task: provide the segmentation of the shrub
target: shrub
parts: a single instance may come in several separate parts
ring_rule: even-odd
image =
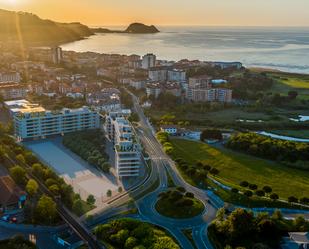
[[[308,205],[309,203],[309,198],[305,197],[304,197],[300,199],[300,203]]]
[[[267,193],[271,193],[272,192],[272,188],[269,186],[264,186],[263,189],[264,192]]]
[[[291,197],[288,197],[288,202],[291,203],[297,203],[298,201],[299,200],[295,197],[293,196],[289,196]]]
[[[252,191],[248,190],[247,189],[244,193],[245,196],[250,197],[253,195]]]
[[[250,184],[246,181],[242,181],[241,183],[240,181],[240,186],[243,187],[248,187],[249,185]]]
[[[184,195],[189,198],[194,198],[194,194],[190,192],[188,192]]]
[[[255,190],[259,187],[255,184],[249,184],[249,189],[251,190]]]
[[[270,196],[270,198],[274,201],[279,199],[279,197],[276,193],[272,193]]]
[[[239,193],[239,190],[236,188],[232,188],[231,191],[233,193],[237,193],[235,194]]]
[[[257,190],[255,193],[256,195],[260,197],[265,196],[265,192],[262,190]]]
[[[180,192],[184,193],[186,191],[184,187],[179,186],[178,188],[177,186],[177,190]]]

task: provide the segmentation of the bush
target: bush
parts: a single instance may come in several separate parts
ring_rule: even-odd
[[[255,184],[249,184],[249,189],[251,190],[255,190],[259,187]]]
[[[265,196],[265,192],[262,190],[258,190],[254,193],[258,196],[261,197]]]
[[[264,186],[263,189],[264,192],[267,193],[271,193],[272,192],[272,188],[269,186]]]
[[[232,187],[231,192],[236,194],[240,192],[239,191],[237,188],[233,188]]]
[[[299,200],[295,197],[293,196],[289,196],[291,197],[288,197],[288,202],[291,203],[297,203],[298,201]]]
[[[279,199],[279,197],[276,193],[272,193],[270,196],[270,198],[274,201]]]
[[[300,203],[307,205],[309,204],[309,198],[305,197],[304,197],[300,199]]]
[[[194,194],[190,192],[188,192],[184,195],[189,198],[194,198]]]
[[[250,184],[246,181],[242,181],[241,183],[240,181],[240,186],[243,187],[248,187],[249,185]]]
[[[179,186],[179,187],[176,188],[178,191],[184,193],[186,191],[184,187]]]
[[[248,190],[247,189],[244,193],[245,196],[247,197],[251,197],[253,195],[252,191]]]

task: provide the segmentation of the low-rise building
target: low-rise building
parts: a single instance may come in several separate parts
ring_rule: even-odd
[[[4,100],[15,99],[25,98],[27,94],[27,87],[18,83],[13,83],[13,82],[11,83],[4,83],[0,84],[0,94]]]
[[[97,110],[100,111],[110,112],[119,110],[121,109],[120,92],[118,89],[112,88],[105,88],[107,89],[103,89],[99,92],[91,93],[87,95],[87,100],[86,98],[87,103]]]
[[[207,75],[201,75],[199,76],[191,77],[189,78],[189,82],[188,86],[192,88],[210,88],[211,86],[211,77],[210,77]]]
[[[178,131],[178,127],[175,125],[162,125],[160,128],[160,130],[169,134],[170,135],[176,135]]]
[[[161,94],[162,90],[161,84],[157,82],[158,83],[148,83],[146,86],[146,92],[148,97],[153,96],[156,98]]]
[[[9,83],[13,82],[16,83],[20,83],[21,79],[21,77],[19,73],[14,71],[9,71],[7,72],[0,72],[0,83]]]
[[[18,187],[10,176],[1,176],[0,179],[0,213],[3,213],[19,209],[22,207],[26,199],[26,193],[23,191]]]
[[[14,121],[14,133],[17,139],[21,141],[27,139],[42,139],[54,135],[63,135],[67,133],[91,129],[96,129],[100,128],[100,118],[98,113],[85,106],[77,109],[71,109],[65,108],[58,111],[49,111],[42,107],[36,104],[32,104],[25,100],[20,100],[18,101],[9,101],[5,102],[5,106],[9,109]]]

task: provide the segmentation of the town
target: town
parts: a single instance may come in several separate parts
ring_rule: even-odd
[[[306,116],[273,118],[264,120],[233,115],[233,121],[220,122],[197,119],[200,115],[214,115],[212,111],[232,112],[237,108],[247,108],[246,113],[253,113],[260,108],[269,108],[269,103],[287,104],[298,98],[298,92],[290,91],[287,96],[261,94],[262,90],[273,84],[273,79],[264,72],[251,72],[239,62],[219,62],[182,59],[178,61],[159,60],[155,54],[135,55],[106,54],[66,51],[58,46],[42,48],[13,49],[12,45],[0,44],[0,94],[1,98],[0,181],[0,200],[1,222],[14,231],[10,225],[21,226],[21,233],[42,248],[105,248],[109,245],[126,246],[122,248],[220,248],[220,239],[236,245],[247,229],[254,231],[255,222],[259,224],[258,234],[248,248],[257,248],[261,241],[268,245],[280,245],[284,248],[295,248],[309,245],[308,234],[309,195],[307,182],[308,158],[309,148],[306,137],[288,141],[288,146],[278,142],[274,134],[263,131],[267,124],[275,126],[283,120],[293,129],[306,129]],[[156,227],[145,227],[145,236],[150,236],[150,230],[156,229],[158,240],[165,238],[170,247],[152,247],[146,242],[140,247],[136,247],[142,231],[136,231],[133,236],[125,235],[127,226],[144,228],[137,222],[150,223]],[[244,168],[253,161],[274,174],[272,182],[255,168],[255,174]],[[221,226],[234,226],[243,234],[222,234]],[[281,177],[288,181],[299,181],[299,185],[284,191]],[[246,220],[246,224],[228,224],[224,222],[235,217]],[[180,108],[192,108],[197,117],[184,115]],[[112,236],[107,236],[115,226],[125,227]],[[306,100],[300,100],[298,105],[302,111],[307,104]],[[110,217],[123,217],[117,226]],[[289,229],[281,230],[276,226],[280,222]],[[252,99],[243,96],[250,91]],[[276,234],[267,238],[267,232]],[[235,168],[241,169],[245,173],[239,173]],[[34,225],[27,230],[26,225]],[[250,209],[259,215],[254,216]]]

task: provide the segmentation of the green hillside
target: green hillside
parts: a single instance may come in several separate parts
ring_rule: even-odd
[[[93,34],[91,30],[86,26],[79,23],[59,23],[49,20],[44,20],[33,14],[24,12],[17,12],[4,10],[0,10],[0,41],[7,42],[16,42],[21,41],[26,44],[42,44],[46,45],[57,44],[78,40]]]

